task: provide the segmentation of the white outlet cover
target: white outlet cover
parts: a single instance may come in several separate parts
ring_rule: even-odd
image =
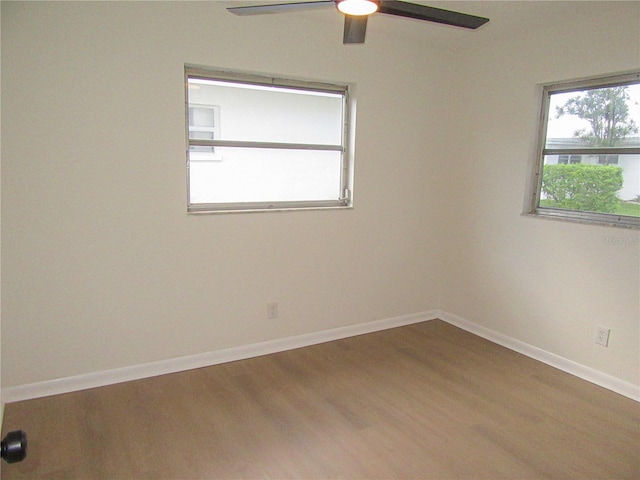
[[[599,326],[598,326],[596,330],[596,334],[595,341],[596,344],[606,347],[608,346],[609,337],[610,333],[610,329],[605,327]]]
[[[274,303],[268,303],[267,306],[267,318],[270,319],[274,319],[278,317],[278,303],[272,302]]]

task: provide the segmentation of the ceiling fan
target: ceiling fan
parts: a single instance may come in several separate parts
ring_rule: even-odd
[[[319,0],[302,2],[265,5],[231,7],[226,9],[232,13],[240,16],[267,14],[306,10],[336,6],[338,10],[345,14],[345,19],[343,39],[343,44],[364,43],[368,16],[376,12],[455,26],[470,29],[476,29],[488,22],[488,18],[480,17],[448,10],[396,0]]]

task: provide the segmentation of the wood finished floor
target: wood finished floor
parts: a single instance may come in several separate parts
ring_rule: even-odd
[[[13,429],[25,429],[30,446],[26,461],[2,467],[2,479],[312,479],[591,479],[640,479],[640,408],[638,403],[491,343],[441,321],[435,320],[281,353],[186,372],[6,405],[2,435]]]

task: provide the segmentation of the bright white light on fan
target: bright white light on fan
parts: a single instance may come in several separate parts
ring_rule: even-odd
[[[337,8],[343,13],[350,15],[361,16],[366,15],[370,15],[378,10],[378,6],[376,2],[369,0],[342,0],[337,4]]]

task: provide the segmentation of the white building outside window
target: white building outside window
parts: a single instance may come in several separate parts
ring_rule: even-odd
[[[188,125],[188,211],[201,212],[343,207],[351,206],[351,173],[349,153],[347,149],[349,131],[348,90],[347,86],[277,79],[253,75],[233,74],[186,67]]]

